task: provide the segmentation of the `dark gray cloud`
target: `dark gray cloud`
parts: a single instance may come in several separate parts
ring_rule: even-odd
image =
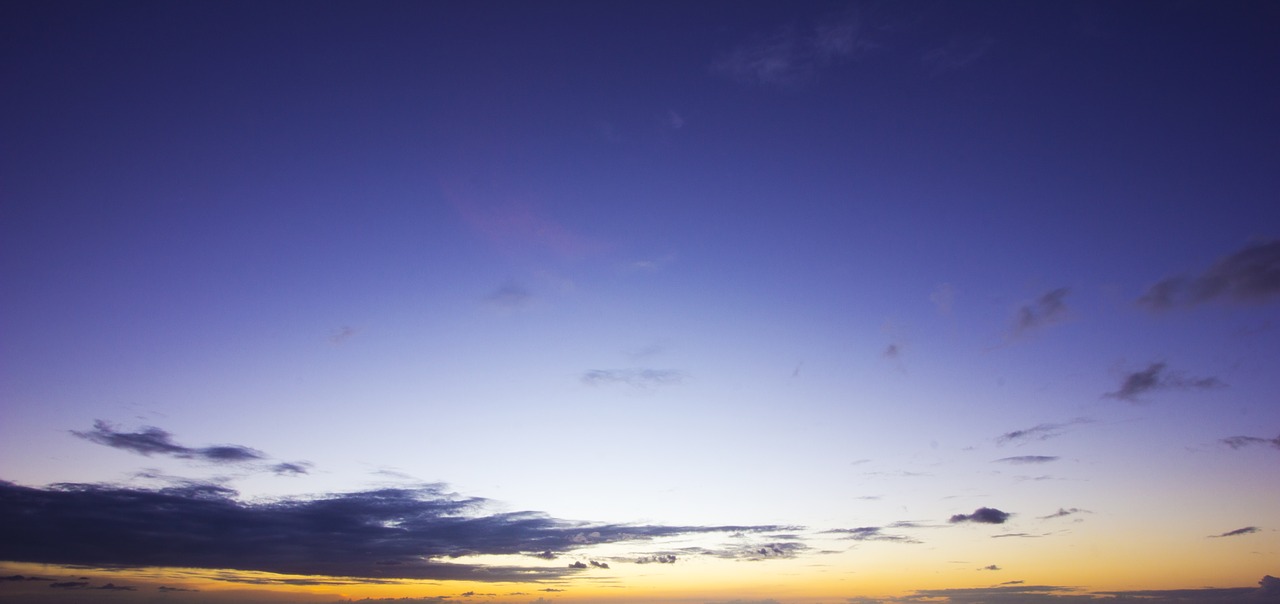
[[[1003,569],[997,565],[993,564],[978,569],[976,570],[983,571],[999,571]]]
[[[52,581],[52,579],[35,576],[26,576],[19,574],[1,577],[0,576],[0,581],[14,582],[33,581],[37,581],[41,582]]]
[[[677,560],[677,556],[674,554],[661,554],[642,557],[635,560],[635,563],[640,564],[658,563],[661,564],[674,564]]]
[[[1008,432],[996,438],[997,445],[1002,445],[1012,443],[1021,443],[1031,441],[1043,441],[1061,435],[1065,429],[1075,425],[1090,423],[1094,420],[1087,418],[1077,418],[1066,422],[1058,423],[1044,423],[1025,429]]]
[[[1023,465],[1028,464],[1040,464],[1052,462],[1060,458],[1056,456],[1029,455],[1017,456],[1001,458],[993,461],[999,463],[1007,463]]]
[[[166,586],[162,585],[158,587],[158,591],[163,592],[198,592],[198,589],[185,588]]]
[[[1137,403],[1139,395],[1153,391],[1171,389],[1181,390],[1208,389],[1224,387],[1225,383],[1215,377],[1193,378],[1187,377],[1180,372],[1167,372],[1165,363],[1157,362],[1151,364],[1145,369],[1125,375],[1116,391],[1103,394],[1104,396]]]
[[[1205,272],[1198,275],[1178,275],[1164,279],[1151,286],[1138,300],[1139,304],[1151,310],[1164,310],[1177,307],[1189,307],[1217,300],[1240,302],[1261,302],[1280,295],[1280,241],[1271,241],[1247,246],[1219,260]]]
[[[563,577],[567,568],[496,566],[440,562],[442,558],[492,554],[531,554],[578,549],[590,544],[635,541],[694,534],[724,534],[727,538],[783,530],[776,526],[678,526],[598,524],[563,520],[532,512],[484,513],[485,499],[451,496],[439,486],[404,489],[387,489],[257,503],[237,501],[234,491],[214,485],[148,490],[105,485],[63,484],[37,489],[0,481],[0,560],[53,564],[132,567],[151,566],[220,569],[362,579],[452,579],[482,581],[533,581]],[[746,558],[784,557],[803,548],[802,544],[779,543],[748,548],[764,552]]]
[[[1273,439],[1268,439],[1259,437],[1245,436],[1234,436],[1221,439],[1221,442],[1227,445],[1233,449],[1238,449],[1255,445],[1268,445],[1275,448],[1280,449],[1280,436]]]
[[[608,563],[598,561],[594,560],[590,560],[589,563],[592,567],[603,569],[609,569],[610,567]]]
[[[968,522],[995,524],[1002,524],[1012,515],[994,508],[982,507],[976,510],[971,514],[957,514],[950,517],[949,522],[953,523]]]
[[[915,544],[921,543],[921,541],[909,536],[897,534],[892,534],[883,532],[883,527],[868,526],[848,529],[833,529],[822,532],[826,534],[835,534],[842,535],[842,539],[858,541],[876,541],[893,542]]]
[[[587,564],[581,561],[577,561],[572,563],[567,567],[574,569],[587,569]]]
[[[593,386],[619,384],[641,388],[680,384],[685,380],[685,373],[676,370],[666,369],[611,369],[609,370],[587,370],[581,377],[583,383]]]
[[[1029,330],[1058,321],[1065,316],[1067,309],[1063,300],[1070,292],[1069,288],[1061,287],[1050,291],[1042,295],[1032,303],[1021,307],[1015,315],[1013,333],[1019,335]]]
[[[268,460],[266,455],[258,450],[238,445],[219,445],[200,448],[187,447],[176,443],[169,432],[153,426],[147,426],[135,432],[118,431],[109,423],[102,420],[95,420],[93,429],[85,431],[69,431],[75,436],[102,445],[147,456],[160,455],[219,464],[241,464]],[[270,471],[282,475],[308,474],[311,463],[306,462],[282,462],[271,466]]]
[[[1211,535],[1210,538],[1218,538],[1238,536],[1260,532],[1260,528],[1253,526],[1249,526],[1229,531],[1216,535]]]

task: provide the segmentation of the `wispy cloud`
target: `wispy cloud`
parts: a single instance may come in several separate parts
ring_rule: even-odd
[[[1043,423],[1029,428],[1007,432],[996,438],[997,445],[1002,445],[1012,443],[1021,443],[1031,441],[1043,441],[1061,435],[1064,429],[1080,424],[1093,423],[1090,418],[1077,418],[1066,422],[1058,423]]]
[[[339,346],[344,344],[358,334],[359,330],[350,326],[343,326],[330,335],[329,340],[332,345]]]
[[[618,384],[639,388],[648,388],[660,386],[680,384],[685,380],[686,375],[678,370],[666,369],[609,369],[607,370],[589,370],[583,373],[581,379],[586,385],[596,386]]]
[[[885,533],[882,527],[868,526],[849,529],[833,529],[822,532],[825,534],[832,534],[841,535],[842,539],[857,541],[878,541],[917,544],[922,542],[910,536],[905,535]]]
[[[1081,513],[1090,513],[1089,511],[1077,508],[1059,508],[1059,510],[1055,513],[1040,517],[1042,519],[1048,519],[1059,518]]]
[[[1105,393],[1104,396],[1137,403],[1139,395],[1153,391],[1171,389],[1182,390],[1209,389],[1222,387],[1227,384],[1215,377],[1191,378],[1179,372],[1166,372],[1166,364],[1162,362],[1151,363],[1146,369],[1125,374],[1117,391]]]
[[[997,565],[993,564],[978,569],[976,570],[983,571],[999,571],[1003,569]]]
[[[1210,536],[1210,538],[1219,538],[1239,536],[1260,532],[1260,528],[1253,526],[1249,526],[1229,531],[1219,534]]]
[[[1267,445],[1280,450],[1280,436],[1273,439],[1249,436],[1233,436],[1221,439],[1222,443],[1227,445],[1233,449],[1238,449],[1258,445]]]
[[[499,309],[506,310],[515,310],[528,306],[533,299],[533,295],[529,289],[521,284],[514,282],[507,282],[485,297],[486,302]]]
[[[953,37],[944,44],[930,48],[921,55],[921,62],[932,75],[940,75],[944,73],[962,70],[976,63],[985,56],[995,44],[995,39],[987,36],[968,36],[958,35]]]
[[[1240,302],[1263,302],[1280,295],[1280,241],[1271,241],[1247,246],[1219,260],[1205,272],[1197,275],[1179,275],[1166,278],[1152,285],[1138,300],[1139,304],[1151,310],[1163,310],[1178,307],[1189,307],[1217,300]]]
[[[980,507],[971,514],[957,514],[950,517],[949,522],[954,523],[969,522],[991,524],[1003,524],[1012,515],[999,509],[984,507]]]
[[[993,461],[999,463],[1008,463],[1021,465],[1030,464],[1040,464],[1052,462],[1060,458],[1056,456],[1028,455],[1024,456],[1017,456],[1001,458]]]
[[[1021,335],[1029,331],[1061,320],[1067,314],[1067,308],[1063,299],[1070,293],[1069,288],[1063,287],[1044,293],[1033,302],[1023,306],[1017,311],[1014,318],[1013,335]]]
[[[694,535],[722,534],[727,543],[745,536],[787,529],[779,526],[681,526],[604,524],[563,520],[532,512],[487,513],[488,500],[450,495],[440,485],[408,489],[386,489],[253,503],[237,500],[235,492],[224,488],[147,490],[104,485],[65,484],[36,488],[0,483],[0,560],[38,563],[138,567],[147,566],[260,571],[285,574],[376,579],[454,579],[480,581],[533,581],[563,577],[572,570],[561,566],[505,566],[441,561],[466,556],[537,554],[574,551],[594,545]],[[806,547],[799,542],[780,542],[761,545],[737,545],[730,549],[737,557],[755,559],[792,556]]]
[[[855,9],[841,15],[829,17],[807,28],[787,27],[769,37],[753,43],[741,45],[721,54],[711,65],[712,72],[742,83],[773,87],[793,87],[810,82],[823,70],[836,63],[850,59],[875,46],[865,39],[862,14]]]
[[[240,445],[219,445],[197,448],[189,447],[176,443],[169,432],[153,426],[144,427],[135,432],[118,431],[110,423],[96,419],[93,429],[85,431],[69,431],[75,436],[102,445],[146,456],[158,455],[221,464],[241,464],[265,461],[269,458],[261,451]],[[270,471],[280,475],[307,474],[311,465],[307,462],[284,462],[271,465]]]

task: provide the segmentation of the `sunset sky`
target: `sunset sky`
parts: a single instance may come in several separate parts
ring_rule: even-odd
[[[330,603],[359,600],[491,604],[680,604],[1061,603],[1148,597],[1143,602],[1280,602],[1280,2],[1234,2],[240,1],[74,2],[14,0],[0,12],[0,602]]]

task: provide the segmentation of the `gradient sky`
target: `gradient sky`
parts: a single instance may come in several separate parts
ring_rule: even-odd
[[[396,598],[419,602],[845,604],[877,602],[1058,603],[1146,596],[1153,602],[1280,601],[1280,241],[1280,5],[1274,2],[981,2],[6,2],[0,10],[0,60],[0,600],[8,602],[312,602]]]

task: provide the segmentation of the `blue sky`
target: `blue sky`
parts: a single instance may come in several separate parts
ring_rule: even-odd
[[[1276,8],[1268,3],[756,3],[422,2],[18,3],[4,8],[0,210],[0,456],[7,511],[39,519],[1,527],[0,567],[45,580],[0,584],[21,602],[113,583],[183,597],[331,600],[342,597],[485,598],[491,601],[914,601],[932,594],[957,602],[1215,587],[1266,598],[1280,545],[1278,359],[1280,129]],[[213,501],[239,525],[314,547],[306,561],[264,546],[258,558],[235,558],[235,536],[147,541],[134,523],[167,496],[156,533],[204,524]],[[283,530],[302,516],[397,535],[386,560],[338,554],[364,547]],[[36,546],[31,529],[77,525],[115,496],[127,499],[96,536],[68,530],[58,546]],[[428,504],[473,521],[451,529],[410,522]],[[392,558],[415,571],[368,570]],[[327,502],[352,516],[328,515],[306,502]],[[501,545],[482,536],[508,526]]]

